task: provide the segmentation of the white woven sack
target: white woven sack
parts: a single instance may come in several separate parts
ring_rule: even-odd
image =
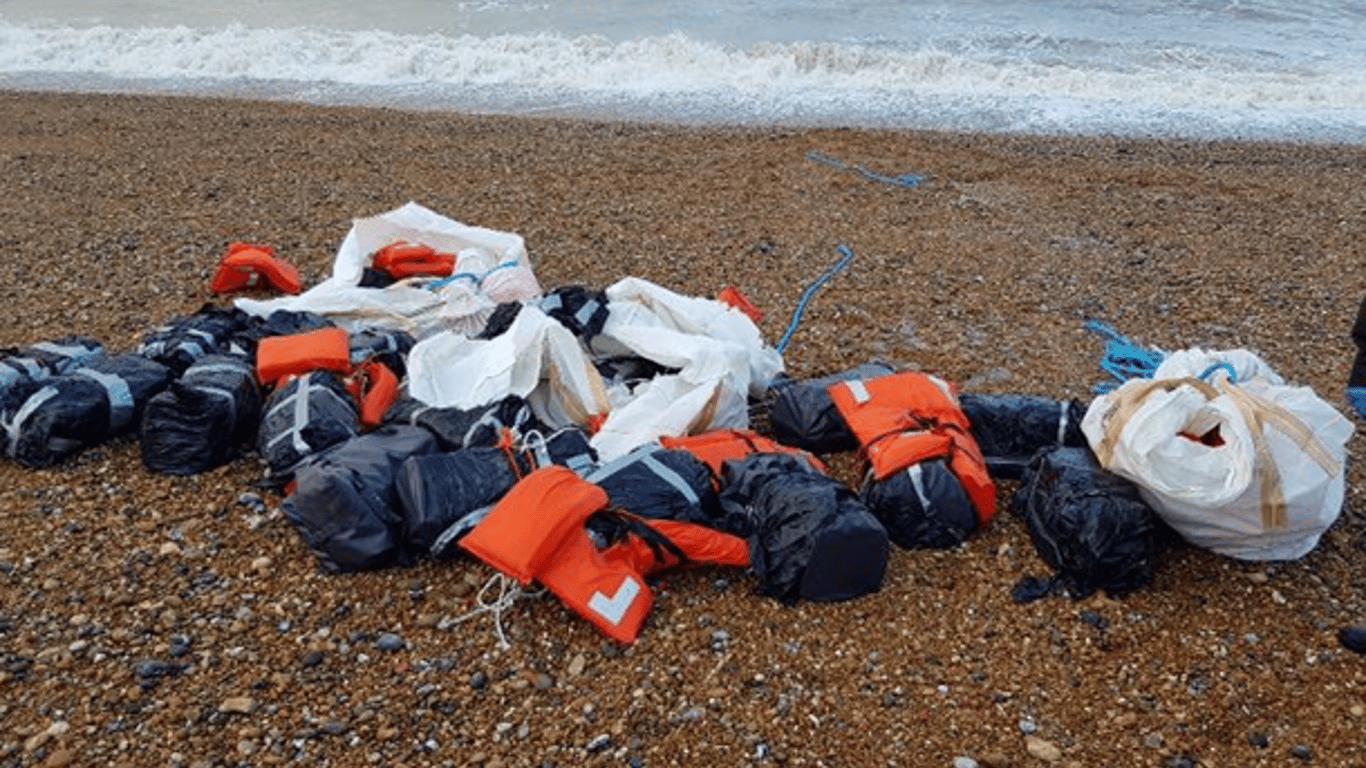
[[[1081,427],[1102,466],[1134,482],[1150,507],[1189,542],[1246,561],[1295,559],[1309,552],[1339,515],[1344,497],[1346,444],[1355,427],[1308,387],[1286,386],[1264,362],[1244,350],[1227,353],[1194,351],[1179,353],[1159,367],[1153,379],[1134,379],[1091,403]],[[1217,430],[1217,445],[1196,439]],[[1210,371],[1215,364],[1234,368],[1235,378],[1223,367]],[[1206,372],[1203,379],[1189,371]]]

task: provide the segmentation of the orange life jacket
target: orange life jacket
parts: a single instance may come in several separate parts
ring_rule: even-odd
[[[722,465],[725,461],[742,458],[752,453],[785,452],[803,457],[817,470],[825,473],[826,467],[817,457],[805,451],[778,443],[751,430],[733,429],[718,429],[696,435],[678,437],[663,436],[658,439],[664,448],[686,450],[711,467],[716,477],[720,477]]]
[[[211,280],[211,290],[216,294],[261,287],[265,284],[287,293],[296,294],[302,289],[302,282],[296,268],[275,256],[273,246],[239,242],[234,242],[229,247]]]
[[[375,253],[372,260],[373,267],[388,274],[396,280],[416,276],[448,276],[453,272],[456,259],[455,255],[447,253],[440,253],[428,246],[416,243],[396,242],[382,248]]]
[[[875,479],[882,480],[927,458],[944,458],[968,495],[982,525],[994,519],[996,502],[995,489],[979,447],[971,434],[969,421],[957,403],[954,388],[941,380],[919,372],[908,371],[864,380],[841,381],[826,388],[834,404],[858,440]]]
[[[740,289],[732,285],[726,285],[718,294],[717,299],[726,304],[739,310],[747,316],[757,325],[762,319],[762,314],[759,310]]]
[[[644,578],[649,574],[686,563],[708,563],[743,567],[749,564],[747,540],[684,521],[629,518],[627,537],[600,551],[583,527],[589,516],[608,505],[606,492],[566,468],[554,465],[533,471],[515,485],[475,527],[460,540],[460,546],[524,584],[537,580],[570,607],[618,642],[634,643],[654,600]]]
[[[257,377],[262,386],[275,384],[288,375],[301,374],[313,370],[326,369],[345,375],[351,371],[349,335],[345,329],[338,327],[328,327],[305,332],[282,336],[267,336],[257,343],[256,360]]]
[[[348,389],[360,404],[359,413],[359,420],[362,426],[368,429],[372,429],[382,424],[384,415],[398,398],[400,382],[397,376],[389,367],[379,360],[373,359],[361,363],[347,379]]]

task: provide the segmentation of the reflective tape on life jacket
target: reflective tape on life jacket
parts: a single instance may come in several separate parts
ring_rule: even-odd
[[[256,371],[259,382],[263,385],[271,385],[290,375],[299,375],[315,370],[330,370],[344,375],[351,370],[349,335],[346,330],[339,327],[327,327],[296,334],[265,337],[258,342],[256,354]]]
[[[794,454],[807,460],[815,470],[827,472],[825,465],[815,456],[805,451],[778,443],[751,430],[735,429],[718,429],[696,435],[679,437],[663,436],[659,438],[660,444],[666,448],[686,450],[711,467],[716,477],[720,477],[722,464],[728,460],[739,459],[754,453],[782,452]]]
[[[372,266],[396,279],[418,276],[444,277],[452,274],[456,260],[456,255],[447,253],[440,253],[428,246],[416,243],[396,242],[379,249],[373,256]]]
[[[994,518],[996,502],[995,489],[979,447],[970,432],[970,423],[958,404],[953,388],[941,379],[914,370],[870,379],[843,381],[831,385],[826,391],[862,447],[875,479],[882,480],[920,461],[930,458],[944,458],[966,491],[982,525]]]
[[[570,533],[580,533],[588,516],[607,505],[609,497],[601,488],[582,479],[567,467],[553,465],[535,470],[519,481],[494,507],[478,525],[460,540],[460,546],[495,568],[525,584],[535,580]]]
[[[303,287],[297,268],[275,256],[273,246],[236,242],[230,245],[211,280],[211,290],[215,293],[225,293],[239,290],[269,286],[286,293],[297,294]]]

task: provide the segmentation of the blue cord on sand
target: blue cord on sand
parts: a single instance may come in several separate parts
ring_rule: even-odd
[[[875,172],[861,165],[851,165],[813,150],[807,153],[808,159],[823,163],[844,170],[853,170],[870,179],[906,188],[912,188],[926,181],[926,177],[920,174],[908,173],[897,176],[889,176]]]
[[[838,249],[842,255],[841,259],[809,285],[803,292],[794,311],[786,330],[775,346],[779,354],[784,351],[797,328],[808,303],[820,287],[846,266],[855,257],[851,249],[844,245],[839,245]]]
[[[1145,348],[1121,334],[1112,327],[1096,320],[1086,322],[1085,327],[1108,337],[1105,346],[1105,351],[1099,366],[1113,377],[1115,381],[1098,383],[1092,389],[1097,394],[1108,393],[1124,382],[1134,378],[1151,378],[1164,358],[1163,352],[1154,348]]]

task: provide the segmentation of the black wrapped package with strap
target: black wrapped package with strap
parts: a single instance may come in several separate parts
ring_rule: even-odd
[[[235,346],[233,342],[244,333],[250,324],[250,315],[234,307],[224,307],[209,303],[204,305],[193,314],[176,318],[146,334],[135,351],[172,369],[179,376],[195,361],[208,355],[221,354],[249,355],[253,350]]]
[[[950,548],[962,542],[979,527],[976,511],[962,484],[943,459],[928,459],[916,463],[879,481],[874,479],[872,471],[868,472],[860,496],[872,514],[882,522],[892,543],[904,548]]]
[[[771,393],[772,400],[768,416],[770,433],[778,442],[815,453],[830,453],[855,450],[859,447],[858,440],[850,430],[826,390],[831,385],[840,381],[865,380],[892,373],[893,369],[884,363],[868,363],[820,378],[795,381],[785,381]]]
[[[172,369],[138,354],[97,357],[45,381],[20,403],[0,414],[0,425],[4,429],[7,455],[28,467],[49,466],[85,448],[136,430],[146,404],[152,396],[166,387],[174,377]]]
[[[436,436],[443,450],[448,451],[477,446],[492,446],[498,443],[505,429],[511,430],[514,435],[522,435],[543,429],[524,397],[509,395],[488,405],[465,409],[453,407],[434,407],[410,397],[403,397],[390,408],[385,417],[386,421],[424,427]]]
[[[1087,596],[1099,588],[1114,597],[1126,596],[1151,582],[1156,543],[1157,517],[1131,482],[1102,468],[1088,447],[1057,447],[1041,450],[1027,466],[1020,485],[1010,500],[1011,512],[1023,516],[1036,549],[1075,599]]]
[[[269,480],[282,483],[288,481],[298,466],[317,453],[347,440],[361,431],[358,405],[339,376],[332,371],[319,370],[289,378],[271,393],[266,401],[257,439],[259,454],[267,462]]]
[[[408,552],[440,559],[454,558],[462,552],[455,543],[475,526],[530,467],[514,465],[514,458],[506,451],[493,447],[472,447],[460,450],[410,457],[399,467],[395,483],[403,516],[403,540]]]
[[[0,350],[0,410],[18,406],[44,381],[105,354],[101,342],[90,337],[70,335],[22,347]]]
[[[252,362],[241,356],[211,355],[195,361],[181,377],[148,401],[140,427],[140,449],[144,465],[151,470],[165,474],[184,475],[197,474],[222,465],[237,457],[242,443],[253,443],[260,422],[263,399]]]
[[[399,467],[396,486],[404,518],[404,542],[410,553],[442,559],[458,556],[461,551],[455,545],[519,479],[535,469],[553,464],[565,466],[582,476],[596,465],[596,453],[589,444],[587,434],[577,427],[567,427],[544,437],[535,433],[507,447],[478,446],[414,457]]]
[[[411,562],[403,544],[403,516],[395,483],[399,467],[411,458],[431,453],[437,448],[434,436],[421,428],[386,425],[338,444],[315,456],[297,471],[295,491],[284,502],[281,509],[326,570],[336,573],[364,571]]]
[[[717,524],[720,513],[715,480],[710,467],[687,451],[666,449],[654,444],[645,444],[593,470],[584,477],[606,491],[613,506],[641,517],[680,520],[713,526]]]
[[[583,342],[590,343],[593,338],[602,332],[609,315],[609,300],[604,292],[591,290],[583,286],[569,285],[557,287],[545,294],[538,302],[539,308],[566,328]]]
[[[724,514],[723,524],[716,527],[748,538],[751,566],[759,580],[759,592],[790,603],[798,600],[831,601],[850,599],[877,591],[881,587],[889,555],[889,542],[886,530],[847,486],[816,470],[796,455],[784,453],[754,453],[744,458],[723,463],[720,501]]]
[[[1076,399],[1059,400],[1043,396],[1007,393],[1002,394],[965,393],[959,396],[959,404],[970,423],[971,433],[981,449],[990,474],[1000,478],[1020,479],[1026,465],[1039,449],[1057,446],[1082,446],[1087,444],[1080,427],[1088,405]]]
[[[377,360],[385,365],[401,379],[406,375],[406,362],[408,353],[415,344],[415,338],[405,331],[396,329],[362,329],[351,333],[349,338],[350,356],[353,365],[358,365],[368,360]]]

